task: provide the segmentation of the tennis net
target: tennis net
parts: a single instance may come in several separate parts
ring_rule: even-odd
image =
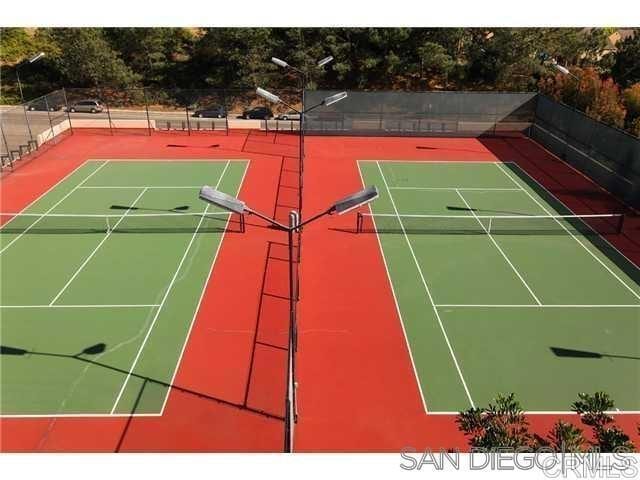
[[[167,213],[144,214],[127,212],[126,214],[68,214],[8,213],[0,213],[0,234],[4,235],[17,234],[74,234],[111,233],[192,233],[197,231],[202,233],[232,231],[244,232],[245,224],[244,215],[232,215],[227,212]]]
[[[455,234],[529,235],[558,235],[576,234],[585,235],[618,234],[623,230],[624,214],[564,215],[506,215],[498,216],[464,215],[451,216],[441,215],[409,215],[358,213],[356,231],[360,233],[374,232],[383,233]]]

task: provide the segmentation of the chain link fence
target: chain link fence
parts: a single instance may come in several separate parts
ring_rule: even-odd
[[[0,135],[1,139],[0,152],[2,163],[2,168],[13,167],[14,163],[43,146],[57,143],[71,132],[71,126],[66,109],[66,100],[64,90],[59,90],[32,100],[21,105],[0,109]]]
[[[472,92],[371,92],[349,91],[346,99],[328,107],[323,107],[305,116],[305,133],[320,135],[409,136],[461,136],[468,137],[522,134],[530,128],[534,118],[536,93]],[[321,103],[322,99],[337,92],[316,90],[305,92],[305,109]]]
[[[640,139],[614,127],[609,126],[588,117],[583,113],[566,105],[558,103],[543,95],[539,95],[535,116],[535,120],[530,132],[533,139],[608,190],[634,207],[640,207]]]
[[[283,104],[273,105],[256,95],[255,89],[166,89],[150,87],[125,89],[105,88],[71,88],[59,90],[21,105],[0,109],[0,154],[2,158],[2,167],[13,167],[14,162],[35,151],[45,144],[58,142],[75,129],[101,134],[112,135],[120,133],[146,135],[151,135],[155,132],[169,132],[188,135],[203,133],[228,135],[230,128],[243,129],[257,129],[265,131],[292,132],[299,130],[299,117]],[[296,109],[301,109],[300,92],[293,90],[282,90],[275,93]]]

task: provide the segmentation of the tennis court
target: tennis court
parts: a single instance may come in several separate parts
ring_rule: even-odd
[[[621,411],[640,412],[638,377],[640,321],[640,271],[605,239],[607,234],[615,235],[623,219],[617,214],[578,218],[516,164],[507,162],[367,161],[358,161],[363,183],[379,185],[380,198],[370,206],[372,211],[358,215],[357,230],[363,234],[377,234],[425,410],[430,413],[452,413],[474,406],[486,406],[498,393],[515,392],[527,411],[545,413],[567,411],[579,392],[607,391]]]
[[[164,409],[207,279],[211,276],[223,235],[241,233],[241,219],[213,208],[198,199],[199,188],[205,183],[235,195],[239,190],[249,162],[245,161],[98,160],[85,162],[19,214],[3,215],[0,229],[1,315],[2,360],[0,374],[0,415],[5,416],[99,416],[122,415],[160,415]]]

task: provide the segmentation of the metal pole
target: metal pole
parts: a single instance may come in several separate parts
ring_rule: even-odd
[[[190,137],[191,133],[191,129],[189,115],[189,107],[187,106],[185,106],[185,110],[187,123],[188,134]]]
[[[289,215],[289,222],[287,231],[288,237],[289,289],[289,323],[288,332],[289,334],[287,364],[287,378],[286,399],[285,404],[286,408],[285,417],[285,431],[284,448],[285,452],[292,452],[293,448],[291,435],[292,427],[292,423],[295,423],[295,416],[290,413],[296,409],[292,403],[295,387],[295,380],[291,383],[291,378],[293,374],[294,342],[295,307],[294,288],[294,271],[293,236],[296,225],[296,211],[291,211]]]
[[[291,211],[289,215],[288,241],[289,271],[289,298],[290,320],[289,329],[291,335],[295,318],[295,303],[294,280],[294,245],[293,241],[295,228],[296,228],[297,212]]]

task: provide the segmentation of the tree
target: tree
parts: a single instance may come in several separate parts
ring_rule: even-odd
[[[456,421],[463,432],[470,437],[470,445],[475,448],[483,448],[489,450],[499,448],[533,448],[534,440],[528,431],[529,425],[520,404],[515,398],[515,394],[512,393],[506,396],[498,395],[492,404],[485,408],[472,408],[460,413]]]
[[[586,440],[581,429],[569,423],[559,420],[554,425],[547,437],[547,439],[540,439],[540,446],[548,447],[557,452],[577,453],[585,450]]]
[[[572,410],[580,415],[582,423],[591,427],[593,433],[594,439],[591,444],[602,452],[609,453],[616,451],[633,451],[635,447],[628,436],[618,427],[614,425],[614,418],[606,412],[615,408],[614,401],[604,392],[597,392],[593,394],[580,393],[577,401],[572,404]]]
[[[54,28],[47,31],[48,39],[58,45],[64,45],[53,58],[52,61],[69,84],[75,86],[99,86],[106,85],[118,87],[124,87],[134,85],[140,78],[123,61],[118,53],[112,48],[105,38],[101,28]]]
[[[602,80],[596,68],[590,67],[583,69],[577,68],[572,70],[572,76],[559,73],[554,76],[543,79],[539,84],[540,90],[556,100],[567,104],[584,112],[592,118],[617,127],[623,127],[626,112],[622,102],[618,86],[610,79]]]
[[[624,104],[627,110],[626,123],[626,128],[633,134],[640,137],[640,82],[638,82],[623,91]]]
[[[166,78],[171,76],[172,72],[178,64],[187,60],[193,38],[193,34],[185,28],[104,28],[104,35],[111,45],[120,55],[122,59],[133,71],[142,76],[145,84],[154,83],[163,83]]]
[[[618,86],[614,83],[612,79],[605,79],[601,83],[594,100],[591,105],[587,106],[586,114],[595,119],[620,128],[624,127],[625,118],[626,112],[622,103]]]
[[[427,73],[439,77],[444,76],[446,79],[456,65],[453,59],[447,52],[445,48],[440,44],[428,41],[417,48],[417,53],[420,60],[420,77],[424,78]]]
[[[615,61],[611,69],[612,76],[619,85],[626,87],[635,83],[640,82],[640,28],[635,28],[633,35],[627,38],[618,45],[615,55]]]
[[[0,40],[1,44],[0,53],[0,62],[3,64],[9,64],[21,61],[33,53],[34,49],[32,37],[27,32],[25,28],[0,28]]]

